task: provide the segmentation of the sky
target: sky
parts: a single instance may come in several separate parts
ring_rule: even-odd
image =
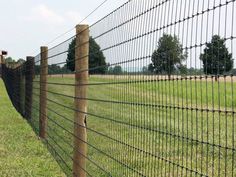
[[[188,55],[185,61],[181,62],[189,68],[202,68],[203,64],[200,58],[200,54],[204,53],[205,43],[211,41],[213,35],[218,35],[222,38],[227,38],[225,44],[229,52],[232,53],[233,59],[236,59],[236,10],[236,3],[232,0],[147,0],[131,0],[128,4],[121,8],[107,19],[103,20],[90,29],[90,34],[95,37],[97,42],[104,51],[103,52],[106,58],[106,61],[113,65],[117,64],[122,65],[122,68],[137,68],[141,69],[143,66],[147,66],[152,62],[151,57],[153,53],[157,48],[159,39],[165,34],[168,34],[172,36],[176,35],[185,50],[186,47]],[[102,31],[108,31],[110,32],[100,37],[96,38]],[[112,30],[108,30],[119,25],[119,27]],[[234,60],[234,68],[236,65],[236,60]]]
[[[177,36],[184,48],[188,48],[188,57],[184,64],[188,67],[201,68],[202,64],[199,57],[205,47],[189,47],[210,41],[212,36],[216,34],[226,38],[234,37],[234,40],[227,40],[226,46],[233,55],[233,58],[236,59],[236,11],[232,10],[236,8],[236,3],[232,0],[183,0],[179,1],[171,0],[132,0],[114,13],[90,28],[90,35],[96,38],[96,42],[100,45],[106,58],[106,61],[113,64],[139,58],[146,58],[146,56],[150,56],[157,47],[157,42],[165,33]],[[12,0],[4,1],[0,0],[1,7],[0,16],[1,25],[0,28],[0,48],[9,51],[9,55],[16,59],[28,56],[36,56],[39,52],[40,47],[45,45],[50,48],[67,39],[75,35],[75,31],[74,27],[105,0],[81,0],[59,1],[52,0],[48,1],[44,0]],[[129,0],[109,0],[93,14],[83,22],[90,25],[94,23],[124,3]],[[141,68],[151,63],[151,56],[144,60],[135,60],[135,62],[125,62],[122,67],[137,67]],[[50,51],[49,56],[68,49],[68,43],[66,43]],[[59,59],[63,62],[66,58],[66,53],[50,60],[50,64],[57,63]],[[69,30],[70,32],[54,41],[52,40]],[[180,20],[182,21],[174,25],[169,25]],[[157,5],[164,1],[165,3],[161,5]],[[100,37],[95,37],[106,32]],[[119,44],[115,48],[111,46]],[[234,68],[236,65],[236,60],[234,61]],[[216,7],[214,11],[212,10],[214,6]],[[185,20],[188,16],[190,20]],[[127,23],[131,18],[135,18]],[[208,12],[207,13],[207,9],[212,9]]]
[[[72,0],[68,1],[44,0],[0,0],[1,7],[0,14],[0,50],[7,50],[10,56],[16,59],[21,58],[25,59],[26,56],[35,56],[39,51],[40,46],[48,45],[50,47],[76,34],[73,28],[77,24],[99,5],[105,0]],[[104,16],[112,10],[116,8],[127,0],[109,0],[92,15],[82,23],[92,24]],[[57,40],[49,44],[47,44],[60,35],[68,31],[71,30],[71,31]]]

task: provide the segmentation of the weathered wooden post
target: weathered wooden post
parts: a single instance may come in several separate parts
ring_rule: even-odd
[[[1,66],[1,76],[4,82],[5,82],[5,71],[6,73],[5,65],[5,61],[3,56],[1,55],[0,54]]]
[[[20,112],[23,117],[24,117],[25,111],[24,112],[25,106],[24,108],[25,98],[25,81],[24,77],[25,78],[23,73],[25,64],[26,63],[22,64],[20,68],[19,69],[19,84],[20,82],[19,89],[20,105]]]
[[[86,167],[87,145],[87,140],[86,123],[86,119],[87,103],[86,99],[77,99],[80,98],[86,98],[87,92],[87,88],[86,84],[88,83],[88,62],[89,56],[88,58],[89,50],[89,25],[76,25],[76,40],[75,61],[75,97],[74,104],[76,110],[74,116],[74,131],[75,137],[74,141],[73,170],[73,177],[86,177]]]
[[[20,91],[21,78],[21,74],[20,70],[21,72],[20,68],[21,70],[21,65],[17,65],[15,69],[15,74],[14,72],[16,81],[15,83],[15,87],[16,91],[15,89],[16,97],[16,108],[19,113],[21,113],[20,107],[21,107]]]
[[[42,48],[41,46],[41,54],[40,73],[40,107],[39,116],[40,114],[39,121],[39,134],[40,138],[45,139],[46,137],[47,118],[47,84],[48,66],[48,47],[43,46]]]
[[[0,77],[2,77],[3,71],[2,69],[4,64],[5,67],[4,55],[5,56],[9,53],[6,51],[0,51]]]
[[[17,73],[16,64],[12,64],[11,67],[12,67],[11,70],[12,75],[10,76],[12,76],[11,81],[12,93],[13,97],[12,102],[16,110],[18,111],[17,105],[18,101],[17,94]]]
[[[3,57],[0,53],[0,77],[2,77],[3,69],[2,70],[3,66]]]
[[[34,57],[27,56],[29,57],[26,58],[25,69],[25,110],[25,114],[24,114],[26,119],[29,120],[31,119],[32,111],[32,104],[33,82],[34,66]]]

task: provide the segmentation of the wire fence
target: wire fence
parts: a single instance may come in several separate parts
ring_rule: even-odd
[[[129,0],[103,18],[83,30],[77,30],[76,35],[28,60],[22,65],[14,67],[6,64],[2,64],[2,77],[14,106],[29,122],[37,133],[40,133],[41,115],[45,118],[46,136],[44,140],[49,150],[53,155],[67,176],[79,176],[75,168],[78,168],[88,176],[221,176],[236,176],[235,151],[235,143],[236,71],[234,67],[236,54],[236,5],[235,0]],[[46,111],[42,112],[40,96],[46,93]],[[44,67],[47,71],[44,81],[40,80],[45,74],[41,73]],[[86,133],[83,137],[77,132],[78,128]],[[87,151],[78,147],[78,143],[83,146],[87,145]],[[42,55],[48,64],[42,66]],[[81,159],[86,160],[86,166],[81,166]],[[86,116],[82,121],[75,118],[81,116]],[[87,59],[88,64],[87,68],[82,66]],[[85,31],[89,31],[89,36],[82,35]],[[85,106],[79,108],[80,103]],[[43,54],[47,53],[46,59]]]

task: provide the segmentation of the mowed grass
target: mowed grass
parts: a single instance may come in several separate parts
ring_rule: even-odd
[[[52,157],[45,146],[42,143],[35,134],[30,126],[16,111],[12,105],[7,95],[3,81],[0,78],[0,177],[33,177],[61,177],[65,176],[61,169]]]
[[[235,153],[235,120],[236,98],[235,90],[236,86],[235,82],[229,82],[202,81],[177,80],[173,81],[157,81],[151,82],[130,80],[127,76],[122,79],[95,77],[91,77],[89,81],[88,92],[88,115],[87,119],[88,143],[88,153],[87,172],[92,176],[196,176],[236,176]],[[74,106],[73,102],[74,90],[74,86],[65,86],[50,84],[48,86],[48,141],[61,157],[64,161],[62,166],[67,175],[71,175],[73,148],[73,132]],[[74,78],[49,78],[48,82],[68,84],[74,84]],[[38,83],[34,84],[34,105],[38,108]],[[34,111],[35,117],[34,123],[37,128],[38,122],[38,111]]]

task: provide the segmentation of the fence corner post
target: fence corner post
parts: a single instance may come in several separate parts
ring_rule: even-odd
[[[87,140],[86,123],[87,101],[86,99],[77,99],[80,98],[86,98],[87,94],[88,73],[89,45],[89,25],[76,25],[76,40],[75,61],[75,95],[74,104],[75,108],[74,121],[74,133],[75,137],[74,141],[73,170],[73,177],[86,177],[86,168],[87,146]]]
[[[40,101],[39,118],[39,137],[43,139],[46,139],[47,118],[47,84],[48,66],[48,47],[44,46],[43,45],[40,49],[41,52],[40,53],[41,58],[40,63]]]
[[[26,57],[25,70],[25,108],[25,112],[24,114],[26,119],[29,120],[31,119],[32,113],[32,100],[33,86],[33,82],[34,66],[34,57],[28,56]]]

